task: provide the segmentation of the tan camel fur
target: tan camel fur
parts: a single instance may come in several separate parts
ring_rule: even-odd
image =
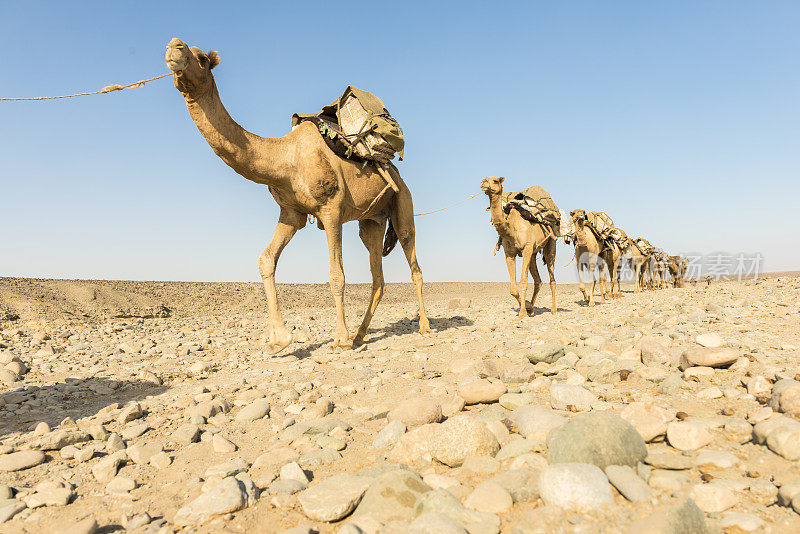
[[[646,272],[647,256],[643,254],[634,240],[629,240],[629,246],[624,255],[626,260],[628,261],[634,276],[635,285],[634,292],[642,292],[644,288],[644,280]]]
[[[390,166],[391,174],[400,190],[395,194],[372,163],[366,166],[340,158],[329,149],[316,127],[310,122],[301,124],[287,135],[277,138],[261,137],[246,130],[233,120],[221,102],[212,71],[221,61],[216,51],[206,53],[175,38],[168,43],[165,60],[173,75],[174,85],[184,97],[191,117],[214,152],[237,173],[253,182],[266,185],[280,207],[279,219],[273,238],[259,258],[258,264],[265,290],[269,314],[269,351],[275,354],[292,343],[292,335],[285,325],[277,300],[275,281],[275,268],[281,252],[298,230],[304,227],[309,216],[314,216],[327,235],[330,265],[330,285],[336,305],[337,323],[332,346],[346,348],[362,343],[373,314],[384,292],[382,256],[388,254],[399,239],[410,267],[419,305],[419,333],[431,332],[422,297],[422,273],[417,261],[415,249],[415,231],[411,193],[394,166]],[[342,263],[342,223],[359,220],[359,236],[369,252],[372,281],[372,294],[361,325],[354,336],[350,336],[345,322],[344,303],[345,278]],[[390,224],[383,244],[382,239],[387,219]]]
[[[672,284],[674,288],[684,287],[684,279],[688,265],[688,260],[678,255],[676,256],[669,256],[669,260],[667,267],[672,278]]]
[[[528,317],[528,305],[526,298],[529,271],[534,278],[534,288],[530,306],[532,311],[541,286],[541,280],[536,263],[536,254],[541,250],[549,274],[552,300],[551,313],[556,314],[556,284],[554,276],[554,269],[556,249],[556,240],[550,230],[541,224],[534,224],[523,218],[516,209],[512,209],[507,216],[502,208],[503,177],[492,176],[483,179],[480,187],[489,198],[490,204],[491,221],[498,233],[505,255],[510,278],[510,293],[519,303],[519,317]],[[516,280],[516,256],[522,257],[522,271],[518,286]]]
[[[604,250],[594,231],[589,227],[585,210],[577,209],[570,212],[571,224],[574,229],[575,260],[579,279],[579,287],[588,306],[594,306],[594,291],[599,277],[601,284],[601,302],[605,303],[605,296],[607,292],[605,288],[606,270],[613,265],[613,258],[609,250]],[[583,269],[587,269],[592,282],[591,291],[587,294],[583,278]],[[595,269],[599,269],[599,275],[595,276]]]
[[[623,260],[622,255],[622,251],[616,242],[612,242],[611,248],[603,251],[604,258],[609,268],[609,273],[611,281],[610,294],[610,298],[621,298],[620,275],[620,271],[622,267]]]

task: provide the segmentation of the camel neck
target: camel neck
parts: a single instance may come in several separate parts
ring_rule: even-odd
[[[212,80],[212,87],[202,96],[196,99],[186,95],[186,103],[190,114],[198,129],[216,154],[236,172],[249,180],[262,184],[278,186],[285,175],[286,162],[282,161],[287,152],[279,147],[283,142],[283,138],[267,138],[256,135],[246,130],[231,117],[221,101],[216,83]]]
[[[505,235],[508,233],[508,223],[507,218],[502,209],[501,193],[490,195],[490,211],[492,223],[500,234]]]

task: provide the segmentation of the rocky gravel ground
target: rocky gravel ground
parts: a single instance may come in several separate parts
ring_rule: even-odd
[[[363,347],[341,352],[329,349],[334,317],[327,286],[305,286],[285,315],[297,342],[276,358],[262,352],[266,340],[265,317],[252,284],[219,284],[180,297],[178,285],[138,282],[133,290],[98,282],[63,282],[68,289],[3,278],[6,313],[0,325],[0,532],[120,532],[463,533],[608,532],[700,533],[800,532],[800,276],[780,277],[638,293],[625,288],[622,298],[590,308],[579,302],[576,287],[559,287],[557,315],[537,306],[534,317],[520,320],[503,284],[429,284],[432,335],[417,335],[413,292],[403,284],[391,287]],[[348,307],[349,326],[356,327],[365,302]]]

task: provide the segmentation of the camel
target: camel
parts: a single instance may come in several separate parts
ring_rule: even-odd
[[[280,207],[280,214],[273,238],[259,257],[258,264],[268,304],[268,351],[275,355],[292,343],[292,335],[286,326],[278,304],[275,283],[275,270],[280,254],[298,230],[303,228],[310,216],[316,218],[319,227],[325,231],[328,243],[330,267],[329,281],[336,308],[336,327],[333,337],[333,347],[349,348],[362,343],[373,315],[384,292],[382,257],[388,254],[399,240],[410,268],[419,306],[419,332],[423,334],[431,332],[424,305],[422,291],[423,280],[415,250],[415,229],[411,194],[394,165],[389,166],[390,173],[399,190],[395,192],[381,176],[373,163],[365,165],[339,157],[327,146],[316,126],[309,122],[302,123],[285,136],[276,138],[261,137],[246,130],[233,120],[222,104],[212,71],[221,61],[216,50],[207,54],[197,47],[190,47],[175,37],[167,46],[165,60],[173,75],[174,85],[183,96],[191,118],[214,152],[237,173],[251,181],[266,186]],[[345,320],[344,303],[345,278],[342,263],[342,224],[353,220],[359,221],[359,235],[369,253],[372,282],[372,292],[363,321],[354,336],[350,336]]]
[[[667,267],[672,278],[673,284],[673,288],[680,288],[684,287],[684,280],[688,267],[688,259],[684,258],[679,255],[674,256],[668,256],[669,260]]]
[[[623,256],[624,260],[628,262],[633,273],[634,281],[635,285],[634,292],[639,292],[643,291],[643,281],[645,273],[645,265],[647,261],[647,257],[641,250],[634,240],[628,239],[628,246],[624,252]]]
[[[543,224],[535,224],[523,218],[517,210],[513,208],[507,216],[502,208],[503,177],[490,176],[482,180],[480,187],[489,198],[490,204],[491,221],[499,236],[499,244],[503,246],[510,278],[510,293],[519,303],[519,317],[528,317],[528,307],[526,299],[528,279],[528,271],[534,278],[534,288],[530,306],[532,311],[541,286],[541,280],[535,260],[537,252],[541,251],[549,275],[552,300],[551,313],[556,314],[556,284],[554,276],[554,269],[556,249],[556,240],[551,230]],[[522,271],[518,287],[516,280],[516,256],[522,257]]]
[[[615,265],[612,251],[604,248],[594,231],[586,224],[587,218],[585,210],[575,209],[570,212],[571,224],[574,231],[575,257],[579,280],[579,287],[588,306],[594,306],[594,292],[598,277],[595,276],[595,269],[599,267],[599,276],[601,283],[601,302],[605,303],[605,270],[611,268]],[[587,294],[583,278],[583,269],[587,269],[592,282],[590,294]]]

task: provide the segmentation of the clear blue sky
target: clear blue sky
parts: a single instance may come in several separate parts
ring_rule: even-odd
[[[214,71],[224,104],[243,127],[267,137],[286,134],[292,112],[315,112],[351,83],[379,95],[406,130],[406,161],[398,164],[420,211],[433,210],[477,192],[482,176],[504,174],[511,189],[541,183],[563,209],[606,210],[629,235],[642,235],[670,252],[762,252],[769,270],[800,269],[797,212],[800,188],[800,3],[784,1],[597,2],[593,1],[497,3],[493,2],[300,2],[8,2],[0,2],[0,43],[4,52],[0,96],[37,96],[96,90],[111,83],[127,83],[166,72],[163,50],[172,36],[221,55],[223,63]],[[205,280],[259,280],[256,259],[272,235],[279,208],[266,189],[243,179],[218,160],[197,131],[170,79],[163,79],[133,91],[51,102],[0,103],[0,275],[90,278]],[[507,280],[504,260],[491,254],[496,239],[483,195],[449,211],[417,219],[417,249],[426,280]],[[328,257],[323,233],[309,225],[291,242],[278,267],[279,282],[326,282]],[[353,222],[345,226],[345,267],[349,282],[369,280],[367,258]],[[410,280],[403,256],[397,250],[384,262],[388,281]],[[571,250],[560,244],[557,265],[568,263]],[[561,280],[575,279],[571,270],[559,267]]]

